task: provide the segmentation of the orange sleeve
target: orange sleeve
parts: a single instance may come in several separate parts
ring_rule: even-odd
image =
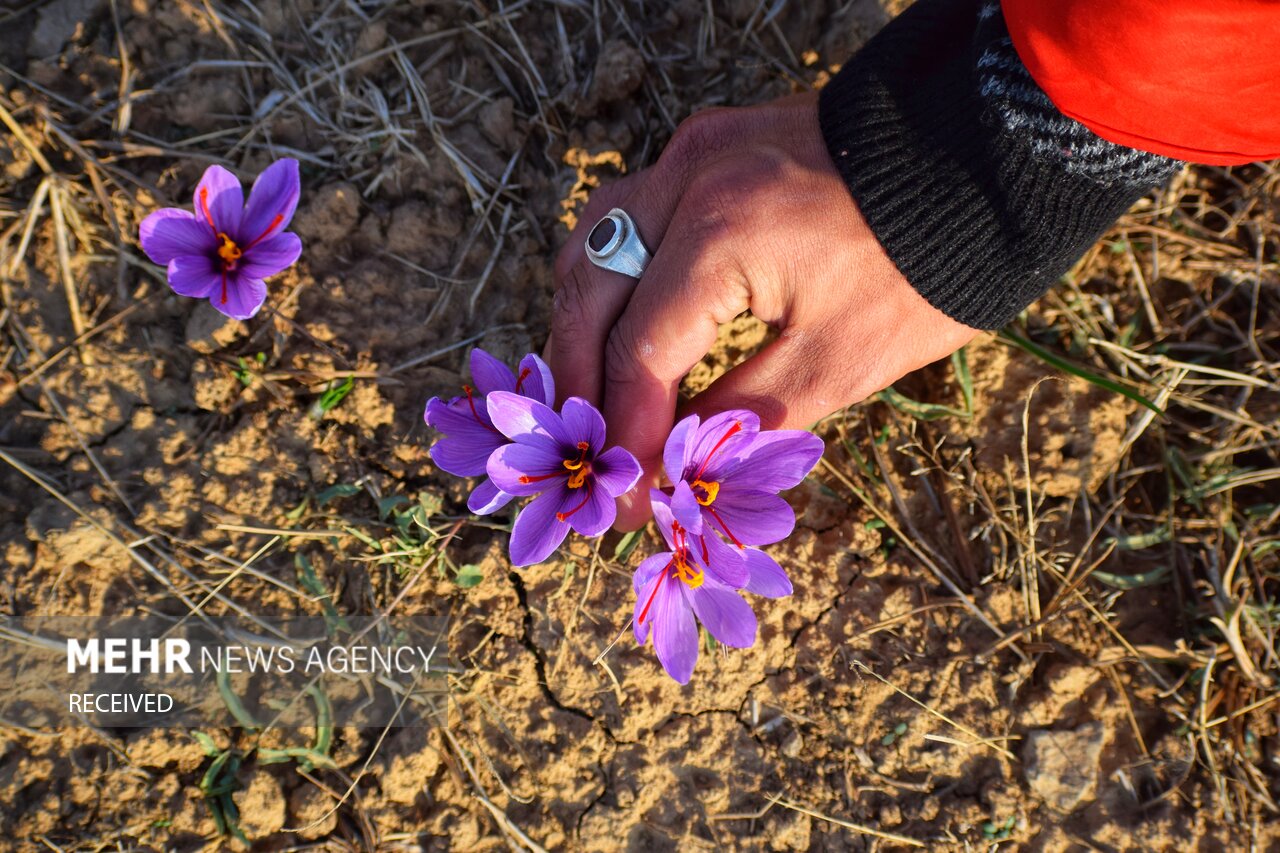
[[[1231,165],[1280,157],[1280,3],[1275,0],[1002,0],[1002,9],[1015,48],[1024,65],[1060,111],[1111,142],[1173,158],[1208,164]]]

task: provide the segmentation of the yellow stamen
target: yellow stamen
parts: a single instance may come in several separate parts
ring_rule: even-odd
[[[218,232],[217,237],[221,242],[217,250],[219,256],[225,264],[231,265],[238,261],[242,256],[243,252],[234,241],[225,232]]]
[[[584,484],[587,476],[591,471],[591,465],[586,461],[585,456],[590,447],[588,442],[582,441],[577,444],[579,455],[578,459],[563,460],[562,464],[566,470],[573,472],[568,479],[567,484],[569,488],[574,489],[581,488]]]
[[[690,563],[683,554],[677,553],[673,561],[673,568],[675,575],[691,589],[696,589],[704,583],[704,573],[701,567]]]
[[[693,482],[692,486],[698,503],[703,506],[710,506],[716,499],[720,486],[719,482],[708,482],[698,479]]]

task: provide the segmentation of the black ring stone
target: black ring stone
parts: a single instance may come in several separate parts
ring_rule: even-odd
[[[613,237],[617,228],[617,223],[610,217],[606,217],[596,224],[588,237],[588,244],[593,251],[599,252],[606,246]]]

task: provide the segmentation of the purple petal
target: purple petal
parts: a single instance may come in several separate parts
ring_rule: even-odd
[[[557,488],[536,497],[520,511],[513,528],[510,541],[510,558],[514,566],[527,566],[541,562],[548,558],[561,543],[570,529],[570,524],[556,519],[556,514],[562,510],[567,499],[567,489]]]
[[[638,594],[642,586],[646,586],[656,573],[668,566],[672,559],[672,553],[663,551],[653,555],[645,559],[635,571],[633,575],[633,590]],[[640,612],[639,607],[636,611],[637,617]]]
[[[241,246],[264,240],[270,235],[277,235],[286,228],[296,209],[300,194],[299,164],[295,159],[286,158],[272,163],[255,180],[237,232]]]
[[[513,392],[516,386],[516,378],[510,369],[498,359],[480,348],[473,348],[470,354],[470,367],[473,382],[477,391],[485,395],[494,391]]]
[[[705,574],[727,587],[735,589],[744,587],[750,577],[744,551],[728,544],[714,533],[707,531],[691,546],[696,560],[703,565]],[[706,548],[706,559],[703,558],[703,548]]]
[[[616,518],[616,501],[600,489],[594,488],[587,491],[584,497],[582,489],[573,490],[574,496],[572,504],[566,512],[566,517],[575,531],[583,536],[594,537],[601,535],[611,527]]]
[[[599,411],[584,399],[577,397],[569,397],[561,408],[561,414],[565,428],[574,445],[585,441],[591,449],[597,451],[603,448],[605,440],[605,422]]]
[[[690,590],[688,595],[694,612],[713,637],[728,646],[738,648],[747,648],[754,644],[757,628],[756,616],[748,603],[735,591],[707,577],[701,586]]]
[[[706,520],[710,526],[723,532],[730,530],[742,545],[761,545],[779,542],[791,534],[795,524],[795,515],[790,505],[782,498],[771,492],[730,488],[726,485],[721,488],[716,499],[706,510]]]
[[[664,574],[671,561],[672,554],[666,551],[649,557],[642,562],[633,575],[633,591],[637,597],[633,611],[633,632],[638,644],[643,646],[648,638],[653,620],[649,617],[654,613],[650,604],[660,574]]]
[[[502,508],[515,497],[498,489],[487,477],[473,490],[468,500],[468,510],[477,515],[487,515],[495,512]]]
[[[167,266],[177,256],[210,256],[216,251],[217,241],[214,233],[207,223],[184,210],[173,208],[165,208],[154,212],[147,216],[140,225],[139,234],[141,246],[149,258],[155,263]]]
[[[241,275],[237,272],[228,274],[226,298],[211,297],[211,304],[222,313],[234,319],[244,320],[250,318],[256,314],[264,302],[267,294],[267,287],[262,280]]]
[[[168,264],[167,275],[170,286],[179,295],[198,298],[217,298],[220,294],[223,275],[219,266],[207,255],[185,255],[173,258]]]
[[[732,480],[747,488],[775,492],[795,487],[811,471],[821,457],[824,449],[823,441],[817,436],[801,430],[765,431],[757,436],[747,451],[721,474],[722,480]]]
[[[676,520],[688,530],[691,534],[698,535],[702,533],[702,509],[688,483],[683,480],[677,480],[670,501],[671,511]]]
[[[555,400],[555,388],[553,376],[548,365],[538,355],[530,353],[521,360],[519,367],[521,376],[528,372],[521,385],[520,391],[523,395],[542,402],[548,406],[554,406]]]
[[[206,170],[196,188],[194,195],[194,215],[207,223],[212,220],[212,230],[226,233],[234,238],[239,235],[243,206],[243,192],[240,182],[231,172],[216,164]]]
[[[792,594],[793,587],[786,573],[774,559],[763,551],[752,548],[744,552],[749,578],[745,586],[746,590],[755,594],[771,598],[779,598]]]
[[[544,447],[509,443],[501,446],[487,458],[486,470],[496,487],[510,494],[520,496],[534,495],[554,489],[565,489],[569,473],[563,466],[563,460],[559,455],[548,452]],[[521,482],[522,477],[534,478],[534,482]]]
[[[239,262],[236,270],[240,275],[252,278],[264,279],[276,274],[293,265],[301,254],[302,246],[300,238],[292,232],[285,232],[269,238],[247,250]]]
[[[592,465],[596,485],[613,499],[619,497],[632,489],[638,481],[641,474],[641,468],[634,456],[623,448],[615,446],[607,450],[593,461]]]
[[[671,677],[681,684],[688,684],[698,657],[698,634],[692,610],[684,592],[686,586],[682,583],[669,578],[658,589],[649,614],[654,649],[660,662]]]
[[[430,450],[430,456],[437,466],[448,473],[461,477],[481,476],[486,474],[488,461],[492,454],[506,445],[504,439],[487,430],[476,429],[452,433],[437,441]]]
[[[451,435],[456,433],[463,434],[476,430],[481,430],[491,436],[499,443],[506,443],[505,437],[490,425],[483,399],[475,403],[474,412],[471,403],[464,397],[456,397],[446,402],[434,396],[427,404],[424,414],[424,419],[427,424],[438,431]]]
[[[669,547],[673,549],[676,547],[673,537],[673,530],[675,519],[670,507],[670,498],[658,489],[650,489],[650,500],[656,526]]]
[[[749,410],[731,410],[711,417],[702,423],[687,455],[686,467],[692,469],[689,475],[713,482],[720,479],[720,471],[733,462],[746,446],[752,442],[759,431],[759,417]]]
[[[546,447],[549,451],[559,453],[573,447],[576,442],[570,438],[559,415],[543,403],[512,393],[499,391],[486,395],[486,405],[491,419],[495,427],[513,441]]]
[[[700,421],[698,415],[690,415],[675,425],[665,443],[663,457],[664,466],[668,479],[673,483],[683,479],[686,466],[688,465],[688,455],[692,448],[692,441],[697,431]]]

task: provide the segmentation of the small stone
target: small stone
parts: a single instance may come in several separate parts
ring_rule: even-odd
[[[596,65],[591,93],[596,102],[612,102],[628,97],[638,89],[643,81],[645,72],[645,65],[643,57],[637,49],[623,41],[610,41],[604,45]]]
[[[801,754],[804,744],[803,738],[798,731],[792,730],[787,736],[781,746],[781,752],[786,756],[790,758],[797,758]]]
[[[513,150],[519,142],[515,129],[514,102],[510,97],[501,97],[479,109],[478,122],[481,132],[492,142],[502,150]]]
[[[76,37],[97,13],[102,5],[102,0],[55,0],[39,10],[35,27],[28,42],[27,49],[29,57],[44,58],[58,53],[66,43]]]
[[[1062,813],[1071,813],[1083,802],[1093,797],[1096,789],[1101,754],[1106,738],[1105,727],[1099,722],[1092,722],[1069,731],[1033,730],[1028,733],[1023,755],[1025,777],[1031,790],[1053,809]]]
[[[202,354],[210,354],[231,344],[245,328],[244,324],[221,313],[209,301],[201,300],[188,319],[185,332],[186,343],[191,349]]]

